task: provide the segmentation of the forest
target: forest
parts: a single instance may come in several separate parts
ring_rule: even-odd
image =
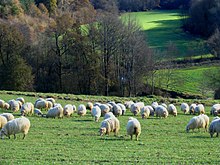
[[[123,13],[156,10],[166,10],[177,9],[181,11],[182,23],[183,30],[193,35],[198,35],[206,40],[209,51],[218,58],[220,54],[219,46],[220,42],[219,22],[220,2],[213,0],[183,0],[137,0],[116,0],[112,1],[104,0],[34,0],[2,0],[0,6],[0,90],[31,91],[99,95],[136,96],[143,93],[148,94],[155,94],[155,89],[153,81],[154,72],[159,69],[163,69],[171,65],[168,55],[173,51],[173,44],[169,45],[164,53],[154,49],[150,48],[141,28],[136,20],[129,18],[125,20],[119,18]],[[153,79],[151,84],[146,83],[146,78]],[[168,60],[165,62],[158,58],[162,56]],[[212,76],[213,81],[217,82],[220,78],[216,77],[214,81]],[[217,84],[216,91],[220,88]]]

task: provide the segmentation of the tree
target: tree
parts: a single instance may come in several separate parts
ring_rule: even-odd
[[[208,45],[215,56],[220,58],[220,33],[218,28],[217,28],[214,34],[209,38],[207,42],[208,44]]]

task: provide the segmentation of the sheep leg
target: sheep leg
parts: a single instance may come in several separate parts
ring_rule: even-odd
[[[14,139],[16,139],[16,135],[14,133]]]
[[[216,137],[219,137],[217,136],[219,135],[217,131]]]
[[[131,136],[131,141],[133,137],[133,135],[129,135]]]
[[[26,134],[24,134],[23,137],[24,140],[26,135]]]
[[[138,135],[136,135],[136,141],[138,141]]]

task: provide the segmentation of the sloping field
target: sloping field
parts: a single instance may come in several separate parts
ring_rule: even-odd
[[[174,57],[185,57],[203,55],[207,54],[203,46],[203,40],[199,38],[186,33],[181,29],[181,25],[182,23],[179,10],[155,10],[157,11],[137,12],[127,13],[122,16],[125,17],[129,17],[133,19],[137,20],[140,25],[145,33],[148,44],[153,48],[157,48],[161,50],[165,50],[166,47],[171,43],[175,44],[177,48],[177,52]]]
[[[219,164],[219,151],[218,147],[219,139],[215,137],[211,139],[209,133],[204,131],[204,129],[198,130],[194,132],[186,133],[185,128],[187,124],[194,115],[184,115],[180,110],[179,103],[175,103],[179,113],[177,117],[170,116],[166,119],[160,119],[152,116],[148,119],[143,120],[139,114],[136,118],[140,121],[142,128],[142,132],[139,141],[131,140],[126,134],[126,125],[129,117],[133,115],[127,110],[126,115],[119,118],[121,126],[118,137],[114,137],[112,132],[109,136],[100,137],[98,131],[103,117],[97,122],[92,118],[89,109],[85,117],[79,117],[76,113],[70,118],[57,119],[44,118],[36,116],[28,116],[31,123],[31,127],[29,133],[23,141],[22,134],[18,134],[15,141],[11,135],[11,139],[6,138],[0,141],[0,164],[88,164],[173,164]],[[74,104],[77,106],[82,103],[86,104],[84,100],[79,101],[73,100],[56,99],[56,102],[61,103],[63,106],[69,103]],[[0,98],[5,100],[16,99],[18,95],[0,94]],[[33,102],[39,97],[32,97],[19,95],[25,98],[26,102]],[[12,112],[9,110],[4,110],[0,109],[0,113],[5,112]],[[206,105],[206,112],[209,113],[210,106]],[[14,113],[16,118],[19,117],[19,112]],[[147,99],[144,104],[148,104]],[[99,98],[96,99],[102,99],[101,95]],[[214,117],[210,116],[210,120]]]

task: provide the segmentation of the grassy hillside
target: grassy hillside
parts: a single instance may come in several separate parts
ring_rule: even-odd
[[[176,57],[199,56],[208,54],[207,53],[203,47],[203,40],[197,37],[195,37],[182,31],[181,26],[182,21],[181,23],[180,11],[178,10],[155,10],[157,11],[137,12],[127,13],[122,16],[125,17],[129,17],[137,20],[145,33],[148,44],[153,48],[158,48],[162,50],[164,50],[168,45],[171,42],[176,45],[177,49],[177,54],[174,56]]]
[[[138,114],[137,118],[140,122],[142,127],[142,132],[139,141],[131,141],[126,134],[126,126],[128,117],[133,115],[127,110],[126,115],[119,117],[121,128],[117,137],[114,137],[112,133],[108,136],[100,137],[98,133],[102,117],[98,123],[94,122],[89,111],[85,117],[80,117],[76,114],[69,118],[57,119],[50,119],[34,116],[28,117],[31,122],[31,127],[26,139],[22,140],[22,135],[18,133],[16,141],[13,136],[9,139],[0,140],[1,144],[0,159],[1,164],[138,164],[162,164],[218,164],[218,148],[215,144],[219,142],[218,138],[211,139],[209,134],[202,129],[200,131],[196,130],[187,134],[185,130],[186,125],[193,116],[191,115],[185,115],[179,110],[179,103],[176,105],[179,113],[177,117],[170,116],[166,119],[161,119],[154,117],[143,120]],[[14,99],[18,96],[23,96],[28,101],[34,102],[39,97],[32,97],[24,95],[16,95],[0,94],[0,99]],[[81,101],[57,99],[55,100],[63,105],[69,103],[77,105],[85,102]],[[44,94],[48,95],[65,96],[57,94]],[[0,113],[5,112],[11,112],[0,109]],[[206,105],[206,111],[208,112],[210,107]],[[19,117],[19,113],[15,113],[15,118]],[[95,99],[103,99],[100,96]],[[67,95],[71,97],[72,95]]]

